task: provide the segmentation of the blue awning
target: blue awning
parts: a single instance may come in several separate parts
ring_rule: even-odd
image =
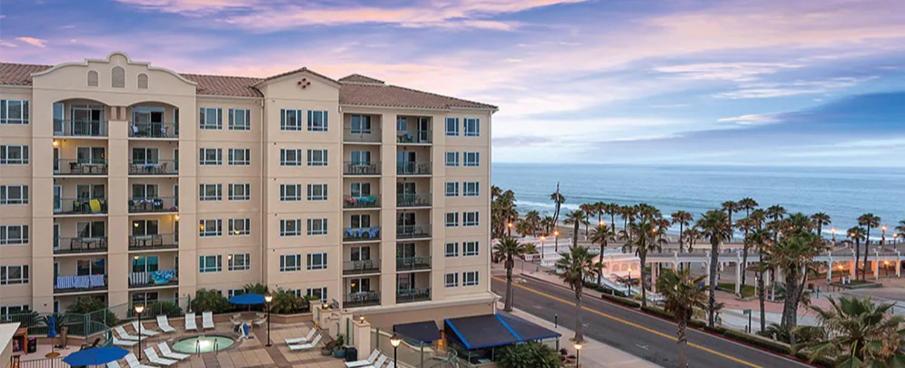
[[[128,350],[115,346],[106,346],[104,347],[100,347],[87,349],[72,353],[65,357],[62,361],[72,366],[101,365],[118,360],[124,357],[128,354]]]
[[[228,303],[236,305],[259,305],[265,303],[264,296],[260,294],[248,293],[246,294],[235,295],[229,298]]]
[[[432,343],[432,342],[440,339],[439,331],[434,321],[425,321],[421,322],[417,322],[404,324],[398,324],[393,326],[393,331],[406,338],[426,343]]]
[[[467,350],[484,349],[510,345],[530,341],[535,341],[550,338],[559,338],[561,334],[512,315],[499,313],[494,315],[486,315],[449,319],[444,321],[446,327]]]

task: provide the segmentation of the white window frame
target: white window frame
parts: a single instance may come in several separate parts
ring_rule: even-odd
[[[240,131],[251,131],[251,126],[250,109],[238,109],[232,108],[228,110],[229,117],[229,121],[228,126],[229,130]]]
[[[246,201],[250,200],[251,193],[250,192],[250,183],[230,183],[228,189],[228,199],[231,201]]]
[[[462,286],[474,286],[479,285],[479,271],[464,271],[462,278]]]
[[[310,253],[306,255],[306,270],[326,270],[328,265],[327,260],[327,252],[318,252],[316,253]]]
[[[302,109],[281,109],[280,112],[281,115],[280,128],[281,131],[302,131],[303,127],[302,116]],[[293,117],[292,122],[290,125],[290,117]]]
[[[222,184],[209,184],[203,183],[199,185],[199,201],[218,201],[222,200]],[[212,189],[212,193],[208,192]]]
[[[307,184],[307,201],[326,201],[328,196],[327,184]]]
[[[479,225],[479,211],[467,211],[463,212],[462,219],[462,223],[463,227],[474,227]]]
[[[228,161],[229,165],[238,166],[246,166],[250,165],[250,149],[246,148],[230,148],[228,152]],[[238,158],[237,156],[241,156],[240,155],[245,157]]]
[[[307,166],[328,166],[328,149],[307,149]],[[319,155],[322,157],[315,157]]]
[[[231,236],[245,236],[250,235],[251,225],[250,218],[230,218],[228,221],[228,234]]]
[[[327,291],[327,287],[322,287],[318,288],[307,288],[305,295],[309,297],[309,299],[316,300],[326,300],[328,296]]]
[[[455,167],[459,166],[459,162],[460,156],[459,152],[451,152],[447,151],[445,157],[445,165],[448,167]]]
[[[457,118],[451,117],[447,117],[445,120],[445,132],[447,136],[458,136],[459,134],[459,119]],[[452,131],[450,128],[451,128],[450,123],[454,123]]]
[[[463,121],[464,136],[469,137],[476,137],[480,135],[480,118],[464,118]]]
[[[0,124],[19,125],[24,125],[29,124],[29,104],[30,106],[29,100],[15,99],[4,99],[0,101]],[[13,117],[9,109],[12,103],[18,104],[20,109],[18,116]]]
[[[445,195],[448,197],[454,197],[459,196],[459,182],[446,182],[445,185]]]
[[[222,165],[222,148],[200,148],[199,157],[199,164],[207,166],[208,165]],[[211,153],[212,151],[216,157],[212,160],[208,160],[207,153]]]
[[[353,114],[350,119],[350,133],[355,134],[372,134],[371,116],[358,114]]]
[[[279,272],[295,272],[301,270],[301,254],[285,254],[280,256],[280,263]]]
[[[0,185],[0,205],[24,205],[29,203],[29,189],[28,185]],[[17,189],[19,195],[16,197],[11,196],[11,192],[13,189]]]
[[[200,129],[205,130],[222,130],[222,108],[204,107],[200,107],[199,114],[199,121]],[[215,121],[211,122],[209,118],[213,112],[213,114]]]
[[[463,256],[478,256],[480,251],[479,242],[477,241],[467,241],[463,243]]]
[[[445,226],[448,227],[455,227],[459,226],[459,214],[456,212],[447,212],[445,218]]]
[[[302,187],[301,184],[280,184],[280,201],[287,202],[302,201],[301,191]]]
[[[479,190],[480,192],[480,183],[477,181],[473,181],[471,182],[467,181],[463,183],[463,197],[476,197],[480,195]]]
[[[301,236],[301,219],[280,219],[280,236],[284,237],[293,236]],[[290,229],[290,224],[294,226],[294,229]]]
[[[307,221],[307,235],[311,236],[312,235],[327,235],[327,218],[308,218]]]
[[[455,273],[446,273],[444,277],[444,283],[445,287],[449,288],[453,287],[457,287],[459,286],[459,282],[458,273],[453,272]]]
[[[303,160],[302,156],[303,152],[301,149],[288,149],[282,148],[280,151],[280,166],[302,166]],[[295,156],[294,158],[289,156]]]
[[[4,246],[25,245],[29,243],[29,225],[23,225],[0,225],[0,246]],[[12,229],[16,229],[18,233],[18,237],[11,237]]]
[[[315,132],[328,132],[328,111],[322,110],[309,110],[307,115],[308,119],[307,126],[308,131]]]
[[[476,167],[480,166],[480,156],[479,152],[463,152],[463,167]]]
[[[25,165],[29,164],[29,147],[26,143],[21,145],[0,145],[0,165]],[[11,157],[11,151],[18,149],[18,153],[17,157]]]
[[[236,253],[228,256],[228,271],[241,271],[250,270],[250,253]]]
[[[199,258],[199,266],[198,264],[199,273],[205,273],[222,272],[222,255],[200,255]],[[209,264],[209,261],[213,261],[213,265]]]
[[[2,265],[0,268],[0,285],[28,284],[30,282],[29,265]],[[18,269],[20,275],[17,279],[12,279],[9,277],[10,269],[14,269]]]
[[[199,219],[199,237],[218,237],[222,236],[222,219]]]
[[[445,245],[445,249],[444,253],[445,257],[458,257],[459,255],[459,243],[457,242],[447,242]]]

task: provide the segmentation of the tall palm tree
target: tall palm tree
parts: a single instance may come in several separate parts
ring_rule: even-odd
[[[624,232],[629,228],[629,223],[633,222],[637,213],[637,207],[628,205],[626,206],[620,206],[620,215],[623,219],[624,223],[623,232]]]
[[[677,367],[684,368],[688,366],[687,359],[687,324],[693,315],[696,308],[702,310],[706,308],[706,294],[700,285],[704,279],[704,275],[694,278],[690,274],[688,268],[677,272],[666,268],[657,281],[657,288],[664,299],[664,309],[668,312],[672,313],[677,322],[677,344],[679,350]]]
[[[831,224],[831,217],[827,214],[822,212],[818,212],[811,215],[811,219],[816,230],[817,235],[823,238],[822,234],[822,230],[824,226]]]
[[[491,200],[493,200],[498,197],[502,194],[502,189],[499,187],[495,185],[492,185],[491,188]]]
[[[589,230],[590,216],[596,213],[596,206],[592,203],[584,203],[579,206],[579,210],[583,212],[584,216],[582,223],[583,222],[585,226],[585,240],[587,240],[589,236]]]
[[[556,261],[555,266],[559,273],[560,278],[570,286],[574,293],[575,297],[575,302],[576,324],[574,330],[575,335],[573,339],[576,343],[583,341],[583,335],[582,331],[583,327],[582,306],[583,284],[587,277],[595,275],[597,270],[594,264],[593,257],[586,247],[573,245],[568,252],[562,252],[560,259]]]
[[[881,219],[879,216],[874,215],[871,213],[866,213],[858,217],[858,224],[862,226],[866,227],[866,237],[864,251],[864,269],[862,272],[862,281],[864,280],[867,272],[868,257],[869,253],[870,243],[870,231],[872,227],[875,228],[879,226]]]
[[[615,233],[616,229],[615,224],[615,216],[620,213],[621,206],[616,203],[607,203],[604,208],[604,212],[610,216],[610,227],[611,231]]]
[[[541,218],[540,213],[536,210],[529,210],[525,215],[523,221],[528,224],[528,229],[530,229],[532,236],[536,237],[538,232],[541,227]]]
[[[750,216],[750,212],[757,208],[759,205],[757,201],[750,197],[746,197],[741,199],[737,202],[738,208],[740,210],[744,210],[746,217]]]
[[[740,284],[743,288],[746,284],[748,252],[753,244],[750,234],[759,226],[758,221],[749,216],[744,218],[743,218],[736,221],[736,227],[744,231],[741,266],[743,271],[740,274]]]
[[[739,211],[740,207],[737,202],[733,201],[724,201],[721,206],[722,208],[728,215],[727,220],[730,225],[730,227],[734,226],[732,218],[734,212]],[[730,234],[730,242],[733,234]]]
[[[541,222],[544,234],[548,235],[552,233],[554,228],[555,228],[555,221],[553,217],[548,215],[549,216],[544,216]]]
[[[555,207],[553,217],[554,221],[558,221],[558,219],[560,212],[561,206],[566,200],[564,196],[560,192],[559,187],[559,183],[557,183],[556,191],[550,195],[550,199],[554,202]]]
[[[780,326],[786,331],[790,331],[790,342],[795,345],[795,333],[794,329],[797,325],[798,307],[802,297],[807,280],[808,272],[814,268],[813,260],[824,248],[824,244],[819,237],[812,233],[809,228],[795,228],[778,243],[773,244],[766,250],[769,254],[768,261],[770,265],[783,271],[785,292]]]
[[[855,244],[855,265],[856,279],[858,279],[860,274],[866,271],[859,268],[860,262],[860,247],[861,241],[866,240],[866,234],[864,228],[860,226],[856,226],[851,228],[847,230],[847,237],[852,240]]]
[[[768,248],[771,243],[772,235],[768,230],[764,229],[761,221],[761,225],[756,227],[749,235],[750,243],[757,247],[757,251],[760,259],[756,267],[757,277],[756,284],[759,302],[760,320],[760,331],[764,332],[766,328],[765,307],[766,294],[765,289],[764,272],[767,268],[766,264],[767,258],[765,254],[764,249]]]
[[[597,283],[599,287],[602,283],[602,277],[604,264],[603,263],[603,255],[609,241],[612,237],[612,233],[605,222],[601,222],[596,228],[592,229],[590,239],[589,239],[592,244],[597,244],[600,248],[600,252],[597,267],[598,265]]]
[[[685,237],[685,229],[693,220],[693,216],[690,212],[679,210],[671,214],[671,224],[677,224],[680,226],[679,237],[679,253],[683,252],[683,248]]]
[[[581,210],[575,210],[568,213],[564,223],[573,225],[572,242],[572,246],[578,246],[578,236],[580,225],[585,222],[585,212]]]
[[[633,251],[639,257],[642,299],[641,300],[642,307],[646,307],[647,303],[646,292],[649,287],[647,270],[646,265],[646,259],[648,251],[660,251],[663,240],[661,236],[663,229],[659,225],[655,218],[643,216],[636,222],[630,224],[627,233],[632,235],[626,241],[623,248],[625,252]]]
[[[687,243],[688,247],[688,252],[693,252],[693,246],[696,245],[697,241],[701,239],[701,234],[699,230],[694,226],[692,226],[685,230],[685,234],[684,237]]]
[[[893,315],[891,311],[893,304],[875,304],[869,299],[864,299],[843,297],[839,299],[829,298],[831,308],[825,309],[815,306],[811,308],[817,312],[824,337],[821,340],[807,346],[811,352],[810,357],[811,361],[820,358],[835,358],[835,367],[901,367],[905,361],[905,356],[902,351],[903,345],[901,326],[905,321],[905,317]]]
[[[505,259],[504,265],[506,269],[506,292],[504,306],[504,310],[511,312],[513,303],[512,278],[512,272],[514,265],[514,258],[523,256],[527,252],[527,248],[525,244],[519,242],[514,238],[506,236],[499,240],[499,242],[494,246],[493,251],[495,257]]]
[[[700,230],[704,238],[708,239],[711,245],[710,254],[709,275],[708,326],[714,327],[715,321],[716,299],[715,301],[716,283],[719,250],[722,242],[731,239],[732,229],[726,213],[720,210],[709,210],[698,221],[696,225]]]
[[[594,215],[596,215],[598,224],[602,222],[603,220],[602,216],[604,215],[606,208],[606,204],[607,203],[600,201],[593,203],[593,207]]]

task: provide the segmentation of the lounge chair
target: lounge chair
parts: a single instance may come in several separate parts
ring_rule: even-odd
[[[373,365],[368,365],[360,368],[380,368],[385,364],[388,359],[389,358],[385,355],[381,355]]]
[[[159,329],[165,333],[172,333],[176,331],[176,329],[171,326],[168,321],[168,317],[165,315],[161,315],[156,317],[157,322]]]
[[[359,360],[350,362],[346,362],[345,365],[348,368],[356,368],[365,366],[372,365],[375,361],[380,356],[380,352],[376,349],[372,351],[372,352],[368,358],[364,360]]]
[[[267,321],[266,316],[265,317],[258,319],[254,320],[253,323],[256,326],[263,326],[266,322]]]
[[[106,367],[109,368],[121,368],[121,367],[117,361],[114,361],[106,363]]]
[[[157,346],[161,353],[165,358],[176,360],[182,360],[187,359],[191,356],[189,354],[185,354],[174,352],[170,349],[169,345],[165,342],[160,342]]]
[[[157,368],[156,366],[150,365],[145,365],[141,363],[140,362],[133,353],[129,352],[125,357],[125,360],[129,368]]]
[[[383,368],[395,368],[395,363],[393,362],[389,362],[386,367]]]
[[[131,325],[136,332],[139,333],[144,336],[148,336],[149,337],[158,335],[160,332],[155,330],[146,328],[144,325],[139,326],[139,324],[137,320],[132,320]]]
[[[186,331],[197,331],[198,329],[196,323],[196,317],[195,313],[191,312],[192,313],[186,313],[184,318],[185,328]]]
[[[296,345],[290,345],[288,346],[290,351],[294,351],[307,350],[313,349],[316,345],[318,345],[322,338],[323,337],[319,334],[314,337],[314,339],[309,343],[302,344]]]
[[[309,342],[314,336],[317,331],[316,328],[311,328],[308,333],[305,337],[289,338],[285,339],[285,341],[287,345],[291,345],[305,343]]]
[[[161,358],[152,347],[148,347],[143,350],[148,359],[150,363],[157,364],[163,366],[170,366],[174,365],[179,362],[176,360]]]
[[[127,332],[122,326],[116,326],[113,328],[114,332],[118,334],[120,339],[137,341],[139,340],[138,336],[132,335]]]
[[[203,312],[202,315],[202,329],[215,329],[215,324],[214,324],[212,312],[208,311],[209,312]]]
[[[113,344],[118,346],[131,347],[137,344],[138,342],[139,341],[129,340],[124,340],[120,339],[114,335],[113,338]]]

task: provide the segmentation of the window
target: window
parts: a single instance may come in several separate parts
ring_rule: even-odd
[[[459,252],[459,244],[456,242],[445,243],[445,256],[448,257],[457,257]]]
[[[446,222],[445,220],[446,227],[454,227],[458,226],[458,213],[454,212],[448,212],[450,213],[446,213]]]
[[[474,167],[479,166],[479,152],[464,152],[464,162],[463,166],[470,167]]]
[[[320,201],[327,200],[327,184],[307,184],[307,199],[310,201]]]
[[[479,280],[478,277],[478,271],[472,271],[468,272],[463,272],[463,286],[471,286],[478,285]]]
[[[29,124],[29,101],[25,100],[0,100],[0,124]]]
[[[312,253],[307,255],[307,270],[318,270],[327,268],[327,253]]]
[[[315,150],[310,148],[307,152],[307,156],[308,166],[327,166],[327,149],[319,149]]]
[[[88,86],[95,87],[99,86],[98,85],[98,72],[93,70],[92,70],[88,72],[87,77],[87,82]]]
[[[29,240],[29,229],[28,225],[0,225],[0,245],[9,245],[26,244]]]
[[[29,145],[0,145],[0,164],[4,164],[13,165],[13,164],[22,165],[29,163]]]
[[[456,273],[449,273],[445,274],[445,287],[458,287],[459,280],[458,279],[458,274]]]
[[[228,126],[229,130],[235,130],[246,131],[250,130],[250,109],[228,109]]]
[[[459,118],[453,118],[447,117],[445,121],[447,123],[445,124],[446,128],[445,130],[447,136],[459,136]]]
[[[328,111],[316,111],[308,110],[308,131],[312,131],[325,132],[328,130]]]
[[[228,271],[235,271],[250,270],[250,253],[240,253],[238,254],[233,254],[228,256]]]
[[[354,229],[365,228],[370,228],[370,215],[366,214],[354,214],[350,216],[350,227]]]
[[[159,150],[156,148],[132,148],[132,159],[131,163],[134,165],[148,165],[157,164],[159,161]]]
[[[479,196],[479,182],[463,182],[463,196],[470,197],[474,197]]]
[[[299,236],[301,233],[301,219],[281,219],[280,222],[280,236]]]
[[[463,243],[463,256],[477,256],[479,253],[479,249],[478,242],[476,241],[469,241]]]
[[[479,119],[475,118],[464,118],[464,136],[479,136]]]
[[[250,165],[250,149],[240,149],[230,148],[228,152],[228,161],[230,165]]]
[[[286,131],[302,131],[302,123],[301,118],[302,114],[302,110],[290,109],[281,109],[281,130]]]
[[[209,108],[202,107],[200,110],[200,128],[206,130],[218,130],[222,129],[222,109],[218,108]]]
[[[77,147],[77,160],[79,163],[98,164],[106,164],[105,153],[105,147]]]
[[[231,218],[228,222],[229,231],[229,235],[237,236],[246,235],[250,234],[250,218]]]
[[[0,320],[7,316],[12,315],[24,313],[28,312],[30,310],[30,306],[26,304],[21,305],[0,305]]]
[[[121,66],[117,66],[112,69],[111,84],[113,88],[124,88],[125,82],[125,73],[124,68],[120,67]]]
[[[222,236],[222,219],[203,219],[199,221],[199,237],[205,237]]]
[[[208,255],[206,256],[199,256],[199,272],[203,273],[216,272],[220,272],[222,269],[222,255]]]
[[[301,270],[301,254],[292,254],[290,255],[280,255],[280,272],[288,272],[297,271]]]
[[[23,284],[27,284],[29,281],[29,265],[7,265],[5,266],[0,266],[0,285]]]
[[[281,166],[302,166],[302,157],[301,159],[302,150],[300,149],[280,149],[280,162]]]
[[[398,132],[402,132],[407,131],[407,119],[408,118],[399,116],[398,118],[397,116],[397,130]]]
[[[306,291],[306,295],[312,300],[327,300],[327,287],[322,287],[320,288],[308,288]]]
[[[137,78],[137,88],[140,89],[148,89],[149,81],[147,74],[141,73],[140,73]]]
[[[16,204],[29,204],[29,193],[27,185],[0,185],[0,205],[7,204],[5,205]]]
[[[222,150],[218,148],[201,148],[199,153],[200,165],[222,165]]]
[[[199,184],[199,200],[204,201],[218,201],[222,199],[222,184]]]
[[[478,218],[479,216],[477,211],[472,211],[474,212],[463,212],[463,226],[478,226]]]
[[[446,152],[446,158],[445,160],[446,166],[451,167],[459,166],[459,152]]]
[[[457,182],[446,182],[445,185],[446,190],[445,191],[447,197],[454,197],[459,195],[459,183]]]
[[[327,234],[327,218],[321,218],[317,219],[307,219],[307,235],[323,235]]]
[[[350,188],[350,193],[353,198],[359,198],[369,196],[371,195],[371,188],[370,183],[361,183],[355,182],[357,183],[351,183]]]
[[[370,116],[364,115],[351,115],[351,134],[371,134],[371,121]]]
[[[371,161],[371,151],[350,151],[351,165],[369,165]]]
[[[239,289],[228,289],[227,292],[227,297],[230,298],[234,296],[245,294],[246,290],[243,288]]]
[[[250,184],[244,183],[246,184],[229,184],[228,189],[229,192],[228,195],[229,200],[234,200],[238,201],[250,200]]]
[[[301,184],[280,184],[280,201],[301,201]]]

